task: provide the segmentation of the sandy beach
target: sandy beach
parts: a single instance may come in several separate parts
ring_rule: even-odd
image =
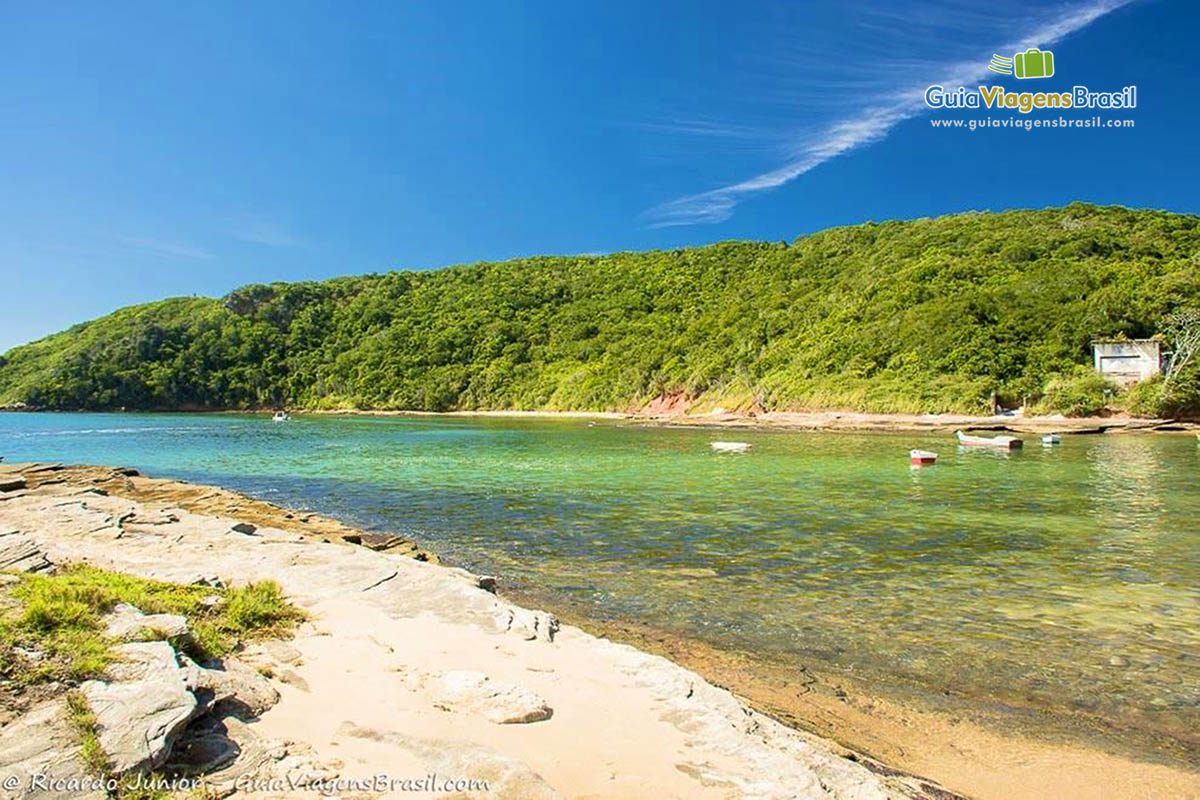
[[[949,713],[915,709],[832,680],[752,670],[735,655],[617,625],[593,634],[506,599],[493,580],[443,565],[409,541],[372,539],[334,520],[293,511],[216,488],[150,478],[111,468],[0,464],[10,489],[0,493],[0,534],[53,565],[85,563],[128,574],[187,584],[214,579],[233,584],[272,578],[309,617],[292,639],[238,654],[271,680],[280,700],[243,727],[254,741],[301,749],[329,780],[428,775],[489,781],[487,792],[467,789],[448,796],[504,798],[989,798],[1200,797],[1200,775],[1175,765],[1145,763],[1099,749],[1007,735]],[[345,797],[381,796],[373,790],[341,793]],[[275,788],[260,796],[292,796]]]
[[[715,411],[707,413],[688,413],[678,410],[659,410],[649,407],[643,410],[627,412],[603,411],[489,410],[437,412],[355,409],[302,411],[296,412],[329,415],[467,417],[531,419],[572,419],[652,425],[725,428],[870,432],[951,432],[955,430],[1004,431],[1034,434],[1056,432],[1068,434],[1129,433],[1172,433],[1200,431],[1200,423],[1168,419],[1142,418],[1121,415],[1091,417],[936,414],[888,414],[838,410],[778,411],[758,413]]]

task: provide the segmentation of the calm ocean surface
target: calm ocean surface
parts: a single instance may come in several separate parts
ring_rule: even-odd
[[[644,428],[607,422],[415,417],[299,417],[283,425],[250,415],[0,414],[0,454],[8,461],[41,460],[133,466],[153,475],[215,483],[282,504],[319,511],[368,528],[412,536],[447,560],[553,596],[595,617],[633,620],[780,658],[819,658],[849,668],[878,669],[928,686],[1084,709],[1160,729],[1200,730],[1200,448],[1193,436],[1078,436],[1046,449],[1031,435],[1024,451],[1011,454],[959,450],[949,435],[744,432]],[[906,457],[912,446],[940,452],[938,466],[913,472]],[[755,447],[746,455],[715,454],[708,445],[714,439],[750,440]]]

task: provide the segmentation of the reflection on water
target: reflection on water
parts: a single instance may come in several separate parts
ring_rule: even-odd
[[[31,459],[123,464],[158,474],[218,483],[290,505],[308,506],[365,526],[408,534],[459,563],[557,596],[589,614],[629,618],[780,657],[817,656],[848,666],[903,675],[927,685],[1091,710],[1122,721],[1187,731],[1200,727],[1200,449],[1191,438],[1136,436],[1066,437],[1059,447],[1031,446],[1012,454],[957,448],[948,435],[873,435],[738,432],[755,446],[747,455],[713,453],[710,432],[557,421],[354,417],[298,418],[284,425],[246,416],[0,414],[0,453],[12,461]],[[907,453],[914,446],[942,454],[936,467],[911,471]]]

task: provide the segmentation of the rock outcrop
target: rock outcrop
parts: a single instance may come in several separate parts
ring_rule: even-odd
[[[280,696],[278,691],[267,678],[252,668],[232,659],[226,660],[220,669],[201,667],[186,656],[180,654],[179,659],[183,667],[186,687],[193,693],[204,712],[223,705],[232,715],[244,718],[257,717],[278,702]]]
[[[7,492],[14,491],[26,488],[27,484],[25,478],[21,475],[15,475],[13,476],[0,476],[0,492]]]
[[[175,739],[196,713],[197,699],[187,688],[184,674],[177,664],[174,651],[166,642],[127,643],[117,649],[119,660],[114,668],[114,681],[92,680],[81,685],[80,690],[96,718],[100,745],[108,756],[112,770],[118,774],[147,771],[161,765],[168,755]]]
[[[545,700],[536,693],[524,687],[499,681],[494,681],[482,672],[466,670],[454,670],[443,673],[436,678],[436,703],[447,710],[464,712],[481,716],[490,721],[499,724],[515,724],[536,722],[549,719],[553,712]]]
[[[175,650],[169,641],[131,641],[114,647],[114,658],[102,679],[85,681],[78,689],[94,717],[98,742],[107,760],[109,775],[95,775],[81,760],[79,732],[71,725],[64,697],[44,702],[0,730],[0,776],[15,776],[18,788],[4,787],[15,798],[105,798],[104,780],[169,767],[173,776],[195,776],[225,770],[236,760],[239,768],[209,785],[232,791],[235,777],[264,770],[264,764],[272,764],[271,774],[285,777],[302,775],[328,777],[334,773],[308,756],[306,747],[261,742],[241,720],[255,718],[279,701],[279,694],[269,680],[250,667],[232,659],[218,665],[202,666]],[[108,619],[107,634],[118,641],[141,637],[150,632],[185,640],[189,635],[186,618],[174,615],[147,615],[131,605],[119,605]]]
[[[131,605],[122,603],[116,606],[106,619],[106,635],[117,641],[130,642],[138,640],[181,639],[189,636],[188,624],[186,618],[180,615],[166,614],[145,614]]]
[[[310,747],[300,743],[262,738],[250,725],[234,716],[206,715],[192,725],[177,744],[163,770],[167,774],[183,778],[201,779],[209,794],[221,797],[236,793],[272,797],[285,796],[279,787],[291,787],[298,796],[314,796],[317,787],[339,777],[338,764],[328,764],[317,758]],[[276,787],[271,790],[255,793],[248,791],[252,785]]]
[[[32,538],[22,535],[17,531],[0,532],[0,570],[22,572],[35,572],[44,570],[50,566],[41,548]]]

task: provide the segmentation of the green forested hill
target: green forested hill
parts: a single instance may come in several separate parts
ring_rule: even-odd
[[[1089,362],[1093,337],[1154,335],[1165,312],[1200,305],[1200,217],[1076,204],[1060,209],[971,214],[832,229],[787,243],[730,242],[699,248],[590,257],[547,257],[315,282],[246,286],[221,299],[172,299],[128,308],[12,350],[0,360],[0,403],[66,408],[145,408],[291,406],[427,409],[628,409],[665,394],[684,393],[698,404],[772,408],[834,407],[879,411],[981,411],[994,390],[1007,399],[1039,396],[1049,381]]]

